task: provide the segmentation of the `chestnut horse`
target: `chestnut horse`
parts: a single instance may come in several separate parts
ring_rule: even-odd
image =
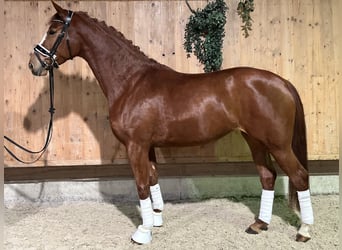
[[[132,237],[133,242],[142,244],[149,243],[152,239],[152,227],[163,225],[162,212],[164,203],[158,182],[154,147],[187,146],[203,144],[221,137],[233,130],[240,130],[251,150],[253,159],[259,172],[262,188],[260,211],[259,216],[245,232],[256,233],[266,230],[271,220],[276,172],[269,160],[271,154],[289,179],[289,203],[300,209],[302,223],[295,240],[304,241],[310,240],[309,225],[313,224],[313,214],[308,181],[306,133],[303,107],[299,95],[291,83],[279,76],[268,71],[252,68],[243,67],[227,69],[213,73],[195,74],[186,74],[178,72],[149,58],[115,29],[83,12],[73,12],[62,8],[53,2],[57,13],[51,18],[49,28],[43,39],[35,48],[30,56],[29,67],[34,75],[44,76],[51,69],[74,57],[78,56],[87,61],[98,81],[108,101],[111,127],[114,134],[125,147],[134,176],[140,201],[142,222]]]

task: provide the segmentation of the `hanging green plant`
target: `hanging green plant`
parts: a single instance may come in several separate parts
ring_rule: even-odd
[[[241,17],[243,23],[244,23],[241,27],[245,37],[246,39],[249,35],[249,31],[253,30],[252,29],[252,21],[253,21],[250,15],[250,13],[254,11],[254,1],[252,0],[245,0],[239,2],[237,10],[238,15]]]
[[[228,8],[224,0],[215,0],[210,2],[201,10],[194,11],[186,0],[186,3],[192,13],[187,24],[186,25],[184,39],[184,47],[187,53],[187,56],[190,57],[190,53],[194,53],[197,58],[204,66],[204,72],[211,72],[219,70],[222,64],[222,51],[223,39],[225,35],[224,27],[226,23],[226,12]]]

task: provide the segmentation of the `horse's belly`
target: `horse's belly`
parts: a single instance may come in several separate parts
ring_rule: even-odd
[[[190,146],[203,144],[214,140],[219,138],[223,136],[231,131],[236,128],[235,124],[227,119],[223,116],[209,115],[211,116],[204,116],[196,117],[179,120],[170,121],[164,124],[164,126],[160,127],[158,133],[156,133],[153,139],[156,146]]]

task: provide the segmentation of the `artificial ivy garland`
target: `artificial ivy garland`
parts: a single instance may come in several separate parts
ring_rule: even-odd
[[[226,13],[228,8],[224,0],[214,0],[210,2],[201,10],[194,11],[190,6],[187,0],[185,0],[188,7],[192,13],[187,24],[185,29],[184,40],[185,40],[183,45],[188,57],[190,57],[190,53],[194,53],[197,58],[204,66],[204,72],[211,72],[220,70],[223,61],[222,52],[223,39],[225,35],[224,27],[226,23]],[[254,5],[253,0],[245,0],[239,2],[237,10],[238,14],[241,18],[244,25],[241,26],[245,37],[248,37],[252,25],[252,21],[250,14],[254,9]]]
[[[228,8],[224,0],[216,0],[209,3],[204,9],[195,11],[191,9],[190,5],[186,2],[189,8],[192,13],[186,26],[184,38],[185,40],[184,47],[189,58],[192,52],[198,59],[200,63],[204,64],[204,71],[209,72],[216,71],[220,69],[222,62],[222,46],[225,33],[224,28],[226,21],[226,12]]]
[[[249,31],[251,31],[252,21],[253,21],[251,17],[250,18],[250,13],[254,11],[254,4],[253,0],[245,0],[239,2],[237,10],[238,14],[241,18],[244,25],[241,26],[244,33],[245,38],[247,38],[249,35]]]

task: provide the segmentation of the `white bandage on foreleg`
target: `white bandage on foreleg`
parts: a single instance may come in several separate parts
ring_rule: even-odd
[[[157,184],[153,186],[150,186],[150,191],[153,203],[153,209],[157,209],[162,211],[164,206],[164,204],[159,184]]]
[[[262,191],[260,208],[259,217],[259,219],[268,224],[270,224],[272,215],[273,204],[274,198],[274,191],[265,190],[263,189]]]
[[[148,196],[148,198],[144,200],[140,200],[141,215],[143,222],[143,224],[142,224],[144,227],[149,229],[153,227],[153,213],[151,200]]]
[[[311,225],[314,223],[313,212],[311,201],[310,192],[311,191],[308,190],[304,191],[297,191],[298,195],[299,204],[302,223],[306,224]]]

